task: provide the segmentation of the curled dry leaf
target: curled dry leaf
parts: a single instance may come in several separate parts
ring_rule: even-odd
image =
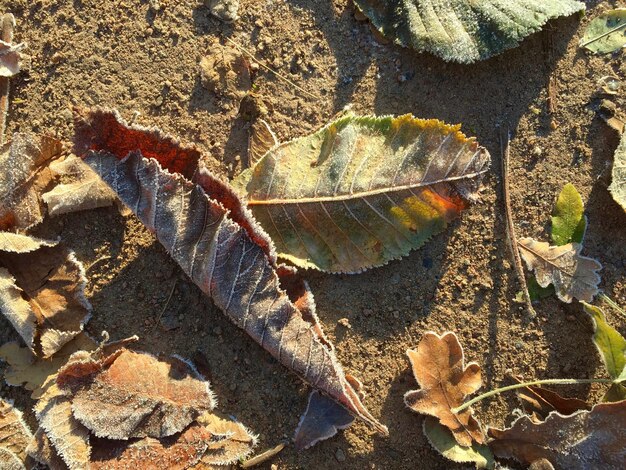
[[[583,245],[576,243],[571,243],[561,246],[551,246],[547,243],[537,241],[531,238],[523,238],[518,241],[521,255],[525,261],[529,270],[534,271],[537,282],[540,286],[545,288],[550,284],[554,285],[557,296],[564,302],[570,303],[574,297],[580,300],[591,301],[598,291],[598,285],[601,277],[596,273],[603,267],[597,260],[579,255]]]
[[[209,442],[207,449],[201,458],[200,463],[208,466],[213,465],[227,465],[238,461],[248,456],[256,445],[259,438],[239,422],[223,418],[213,413],[206,413],[197,418],[196,422],[205,427],[215,438]]]
[[[0,450],[4,449],[14,454],[23,463],[26,459],[26,448],[33,436],[30,430],[22,418],[22,413],[14,407],[12,403],[0,398]],[[2,460],[0,456],[0,464]]]
[[[514,422],[510,428],[503,430],[490,428],[487,433],[492,440],[488,443],[496,457],[516,460],[527,465],[540,459],[547,459],[556,469],[583,470],[598,468],[620,470],[626,460],[626,429],[623,425],[626,420],[626,401],[612,403],[603,403],[595,405],[590,411],[582,410],[568,416],[564,416],[556,412],[551,412],[543,422],[535,423],[527,416],[523,416]]]
[[[42,198],[48,207],[48,212],[51,216],[67,213],[109,206],[113,204],[116,199],[115,193],[100,178],[95,172],[79,158],[73,154],[62,160],[56,160],[50,164],[50,169],[57,177],[61,177],[61,182],[48,192],[42,194]]]
[[[159,359],[149,354],[120,349],[113,354],[99,359],[72,360],[58,372],[57,383],[62,391],[71,396],[73,416],[97,436],[113,439],[126,439],[134,437],[166,437],[181,431],[203,412],[213,409],[215,401],[208,384],[190,364],[176,357]]]
[[[4,378],[7,384],[13,386],[23,386],[27,391],[32,391],[31,398],[36,399],[40,398],[51,378],[56,375],[58,369],[64,365],[73,353],[82,350],[91,351],[96,349],[97,343],[83,332],[79,334],[66,344],[50,358],[43,359],[34,355],[30,349],[21,347],[15,342],[6,343],[0,347],[0,359],[6,362],[8,366],[4,373]]]
[[[198,154],[195,149],[181,146],[171,139],[137,127],[129,127],[116,120],[117,114],[97,110],[89,113],[77,114],[76,145],[78,155],[84,154],[87,162],[118,194],[120,198],[156,236],[189,277],[200,287],[231,320],[245,331],[280,362],[299,375],[314,387],[324,392],[382,433],[388,432],[366,409],[337,361],[332,344],[324,337],[316,317],[310,293],[293,300],[282,287],[272,242],[254,220],[230,187],[204,170],[199,171],[195,184],[175,172],[170,163],[191,165],[186,158]],[[157,139],[163,156],[151,144],[152,139]],[[136,138],[138,133],[145,133],[145,138]],[[296,303],[304,299],[302,310]]]
[[[574,398],[566,398],[553,391],[537,386],[529,386],[517,390],[517,394],[524,410],[531,418],[535,422],[539,422],[545,420],[550,413],[555,411],[563,415],[569,415],[580,410],[589,410],[591,406],[584,401]],[[513,378],[517,383],[521,383],[521,379]]]
[[[301,267],[318,269],[330,272],[358,272],[407,255],[410,250],[420,247],[433,235],[440,232],[472,201],[476,199],[482,177],[488,169],[490,161],[489,153],[472,138],[468,138],[459,131],[460,126],[450,126],[436,120],[421,120],[408,115],[397,117],[357,117],[349,115],[333,122],[314,134],[285,143],[271,149],[250,172],[243,173],[241,178],[249,178],[236,184],[244,187],[248,208],[275,242],[280,255]]]
[[[248,162],[250,167],[255,166],[268,151],[279,145],[278,139],[267,122],[262,119],[257,119],[250,128],[250,133],[248,145]]]
[[[609,190],[615,201],[626,211],[626,132],[623,132],[619,145],[615,152],[612,170],[612,181]]]
[[[61,155],[61,143],[57,140],[50,137],[15,133],[12,140],[0,146],[0,230],[25,230],[41,222],[44,215],[44,208],[40,196],[49,186],[54,176],[48,164]]]
[[[404,397],[405,404],[414,411],[438,418],[439,422],[450,430],[455,439],[461,446],[470,447],[473,442],[484,445],[485,439],[479,423],[472,415],[471,407],[456,414],[450,410],[461,405],[466,397],[481,388],[481,373],[479,364],[470,363],[465,366],[463,350],[454,332],[448,332],[441,336],[431,332],[426,332],[416,349],[407,351],[414,375],[421,389],[407,392]]]
[[[0,40],[0,77],[11,77],[19,73],[22,56],[21,52],[25,49],[26,45],[22,43],[18,44],[13,44]]]
[[[606,369],[609,375],[612,379],[619,379],[626,371],[626,339],[615,329],[608,324],[604,315],[601,309],[592,305],[583,302],[584,309],[590,316],[594,324],[594,333],[592,339],[599,352]],[[626,400],[626,387],[620,383],[613,383],[605,395],[603,400],[612,402]]]
[[[86,280],[82,265],[69,250],[57,242],[46,241],[23,235],[0,231],[0,310],[8,318],[29,347],[36,353],[48,357],[58,351],[68,342],[82,331],[90,316],[91,306],[84,295]]]
[[[399,44],[421,51],[431,52],[447,61],[469,63],[485,59],[517,46],[525,37],[540,30],[547,21],[556,17],[569,15],[586,9],[583,2],[568,0],[479,0],[353,0],[358,8],[368,17],[379,31]]]
[[[488,446],[483,444],[472,443],[471,447],[464,447],[458,444],[454,437],[448,428],[440,424],[436,418],[428,416],[423,420],[423,432],[431,446],[441,454],[448,459],[458,463],[474,463],[477,469],[490,469],[494,468],[495,464],[494,458]]]

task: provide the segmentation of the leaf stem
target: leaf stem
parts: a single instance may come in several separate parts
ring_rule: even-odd
[[[460,406],[452,409],[452,413],[456,414],[468,408],[474,404],[486,398],[499,394],[503,392],[535,385],[558,385],[579,384],[602,383],[614,383],[617,381],[610,379],[592,378],[594,379],[545,379],[521,383],[511,385],[495,389],[480,395],[466,402]]]
[[[605,294],[604,293],[600,293],[599,295],[600,299],[606,303],[621,315],[626,318],[626,312],[616,303]]]
[[[4,143],[4,137],[6,126],[9,104],[10,84],[9,77],[0,77],[0,144]],[[1,27],[0,38],[5,42],[12,43],[14,34],[15,24],[15,19],[13,15],[9,13],[5,13],[0,20],[0,29]]]

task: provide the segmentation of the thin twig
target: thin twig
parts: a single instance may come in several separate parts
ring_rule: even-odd
[[[281,443],[276,446],[241,463],[241,468],[246,469],[258,465],[270,459],[282,451],[285,447],[285,443]]]
[[[4,144],[4,137],[6,126],[7,117],[9,105],[9,96],[10,88],[9,77],[0,77],[0,144]],[[16,25],[14,15],[7,13],[2,16],[2,31],[1,38],[5,43],[13,43],[14,30]]]
[[[164,306],[158,316],[152,331],[156,330],[161,319],[165,311],[166,310],[173,295],[177,282],[178,279],[176,279],[173,284],[170,292],[166,302]]]
[[[503,392],[530,386],[543,385],[562,385],[581,384],[604,383],[619,383],[615,380],[611,379],[605,379],[596,378],[592,379],[547,379],[515,384],[495,389],[480,395],[456,408],[451,409],[452,413],[456,414],[468,408],[474,404],[484,399]]]
[[[506,141],[501,135],[502,169],[502,176],[503,196],[505,208],[507,234],[507,238],[513,259],[517,276],[522,288],[528,311],[533,318],[537,315],[533,307],[528,289],[520,256],[518,249],[518,244],[513,221],[510,201],[509,178],[510,132],[508,129],[506,135]]]
[[[268,66],[264,62],[257,58],[249,51],[228,37],[223,37],[228,41],[234,45],[237,49],[246,54],[254,61],[262,67],[270,72],[280,79],[284,81],[292,86],[301,92],[310,97],[315,99],[319,99],[319,97],[305,90],[301,87]]]
[[[623,309],[615,302],[611,299],[606,295],[606,294],[602,293],[599,296],[599,298],[610,306],[623,317],[626,318],[626,311]]]

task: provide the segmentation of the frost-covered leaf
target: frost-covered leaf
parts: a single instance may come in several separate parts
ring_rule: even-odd
[[[626,8],[619,8],[612,10],[608,10],[592,20],[589,24],[580,42],[581,46],[597,54],[604,54],[614,52],[626,47]]]
[[[414,411],[438,418],[438,422],[450,429],[454,438],[461,446],[470,447],[473,442],[483,444],[485,439],[479,423],[473,416],[470,407],[456,414],[450,410],[461,405],[466,397],[481,388],[481,377],[480,366],[474,362],[465,365],[463,350],[455,333],[448,332],[441,336],[427,331],[418,345],[417,349],[407,350],[414,376],[422,389],[407,392],[404,397],[405,404]]]
[[[529,386],[517,390],[518,397],[525,412],[536,422],[545,420],[550,413],[556,411],[563,415],[569,415],[580,410],[587,410],[591,408],[585,401],[574,398],[566,398],[553,391],[537,386]],[[522,383],[519,379],[515,378],[515,382]]]
[[[59,371],[57,383],[62,390],[71,396],[73,416],[97,436],[113,439],[126,439],[134,437],[166,437],[181,431],[203,412],[213,409],[215,402],[208,383],[186,362],[176,357],[159,359],[147,353],[140,353],[124,349],[111,356],[100,359],[91,359],[68,364]]]
[[[557,296],[564,302],[570,303],[574,297],[580,300],[591,301],[598,291],[598,285],[601,277],[596,273],[603,267],[597,260],[579,255],[583,246],[578,243],[571,243],[561,246],[551,246],[547,243],[535,241],[531,238],[521,238],[519,242],[520,252],[526,263],[529,270],[534,271],[538,284],[542,287],[546,287],[550,284],[554,285]]]
[[[27,448],[27,452],[29,456],[36,461],[47,466],[52,470],[65,470],[68,468],[64,461],[58,454],[44,430],[40,427],[36,432],[34,437],[30,442]]]
[[[612,172],[612,181],[609,189],[615,201],[619,203],[622,208],[626,211],[626,132],[623,133],[618,147],[615,153],[614,158]]]
[[[469,63],[488,58],[516,46],[527,36],[540,30],[548,20],[561,16],[567,16],[585,9],[585,3],[572,0],[374,0],[354,0],[355,3],[381,33],[401,45],[432,53],[448,61]]]
[[[6,448],[0,447],[0,468],[3,470],[26,470],[24,463],[15,453]]]
[[[0,232],[0,310],[8,318],[29,347],[37,354],[41,354],[45,357],[51,356],[82,331],[90,316],[91,306],[84,296],[86,281],[84,269],[73,253],[57,242],[47,241],[8,232]]]
[[[172,163],[194,168],[187,158],[200,155],[193,148],[182,147],[170,138],[164,138],[154,131],[128,126],[116,121],[117,114],[97,110],[89,113],[79,113],[76,117],[76,148],[92,149],[85,156],[87,163],[116,190],[120,198],[156,236],[189,277],[200,287],[231,320],[245,331],[280,362],[299,375],[314,387],[324,392],[383,434],[388,432],[366,409],[337,361],[332,344],[324,337],[315,313],[311,294],[292,299],[282,287],[272,241],[260,228],[230,187],[203,169],[198,172],[195,184],[173,171]],[[298,307],[300,299],[305,301],[303,308]],[[136,136],[145,132],[145,139]]]
[[[248,162],[250,167],[256,165],[267,152],[278,145],[279,143],[277,138],[267,122],[262,119],[258,119],[251,125],[248,147]]]
[[[240,423],[232,420],[223,418],[213,413],[206,413],[196,419],[197,423],[205,427],[215,438],[209,442],[207,449],[201,458],[200,463],[208,466],[213,465],[226,465],[237,462],[246,457],[250,454],[257,443],[257,436]]]
[[[36,399],[40,397],[45,388],[44,384],[49,383],[51,377],[55,375],[60,367],[64,365],[72,354],[80,350],[90,351],[96,349],[97,343],[85,333],[80,333],[58,351],[50,358],[45,359],[38,357],[28,348],[22,347],[16,342],[6,343],[0,347],[0,360],[7,362],[8,366],[4,374],[4,378],[7,384],[13,386],[23,386],[27,391],[32,391],[31,398]]]
[[[6,449],[18,457],[20,461],[24,462],[26,458],[26,448],[33,436],[30,430],[24,421],[21,412],[14,407],[12,403],[0,398],[0,449]],[[3,468],[0,464],[0,468]]]
[[[48,207],[48,212],[51,216],[67,213],[109,206],[113,204],[116,199],[115,193],[100,178],[93,170],[78,157],[71,155],[63,160],[54,161],[50,165],[50,170],[63,180],[47,193],[42,194],[42,198]]]
[[[316,133],[280,145],[269,151],[253,169],[242,177],[249,176],[245,191],[248,207],[276,244],[279,255],[301,267],[314,268],[330,272],[358,272],[404,256],[411,250],[420,247],[432,236],[442,231],[476,196],[482,177],[488,170],[490,159],[488,152],[473,139],[465,137],[459,130],[460,126],[450,126],[436,120],[421,120],[408,115],[397,117],[357,117],[350,115],[332,122]]]
[[[490,469],[494,468],[495,464],[494,458],[488,446],[483,444],[472,443],[471,447],[464,447],[458,444],[454,437],[448,428],[442,425],[433,417],[428,416],[424,418],[423,427],[423,432],[432,447],[449,460],[459,463],[474,463],[477,469]]]
[[[49,168],[49,163],[61,155],[61,143],[57,140],[49,137],[15,133],[12,140],[0,147],[0,230],[25,230],[41,222],[44,215],[44,208],[40,196],[49,186],[53,178],[53,174]]]
[[[355,418],[344,408],[320,393],[316,389],[310,393],[307,409],[301,418],[295,433],[294,442],[296,449],[300,450],[310,448],[318,442],[329,438],[335,435],[339,430],[344,429],[350,426]]]
[[[592,318],[594,325],[594,334],[592,339],[599,352],[603,362],[609,375],[613,379],[618,379],[626,370],[626,339],[616,330],[607,323],[604,315],[601,309],[597,307],[583,302],[584,309]],[[626,399],[626,387],[618,383],[613,383],[604,398],[604,401],[618,401]]]
[[[17,44],[13,44],[0,40],[0,77],[11,77],[19,73],[22,56],[22,52],[26,47],[24,43]]]
[[[497,458],[514,459],[526,465],[543,458],[547,460],[557,469],[579,470],[598,469],[622,469],[626,458],[626,427],[622,425],[626,420],[626,401],[612,403],[603,403],[595,405],[590,411],[582,410],[566,417],[554,411],[543,422],[535,423],[527,416],[523,416],[514,422],[510,428],[502,430],[491,428],[487,431],[492,440],[488,444]]]
[[[587,225],[587,219],[584,213],[584,207],[582,199],[575,187],[571,183],[567,183],[563,188],[553,209],[552,218],[551,236],[553,241],[557,246],[561,246],[571,242],[582,243],[585,233]]]

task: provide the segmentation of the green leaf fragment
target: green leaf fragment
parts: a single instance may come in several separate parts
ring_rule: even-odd
[[[555,293],[554,286],[551,284],[546,287],[541,287],[537,281],[535,276],[531,276],[527,283],[528,292],[530,297],[531,301],[537,301],[549,297]]]
[[[471,447],[464,447],[458,444],[449,429],[440,424],[436,418],[428,416],[424,419],[423,426],[423,430],[424,434],[433,448],[445,457],[452,461],[459,463],[474,463],[477,469],[492,469],[495,465],[493,454],[487,445],[481,445],[474,442]]]
[[[353,0],[357,6],[380,32],[397,43],[421,51],[430,52],[448,61],[469,63],[485,59],[517,46],[527,36],[540,30],[548,20],[561,16],[567,16],[585,9],[585,3],[571,0],[360,0]]]
[[[620,143],[615,153],[612,171],[612,181],[609,189],[615,201],[626,211],[626,133],[623,133]]]
[[[600,353],[602,360],[610,377],[615,380],[620,380],[624,374],[626,363],[626,341],[619,332],[609,325],[601,309],[582,301],[585,311],[592,317],[594,324],[594,334],[592,339],[597,348]],[[605,396],[605,401],[618,401],[626,398],[626,388],[617,383],[613,384]]]
[[[621,8],[608,11],[593,19],[589,24],[583,37],[580,42],[580,46],[585,48],[596,54],[605,54],[614,52],[626,47],[626,8]]]
[[[561,246],[571,242],[582,243],[586,229],[587,224],[587,220],[584,214],[584,207],[582,199],[575,187],[571,183],[567,183],[564,187],[559,195],[552,214],[552,229],[551,231],[552,239],[557,246]]]

